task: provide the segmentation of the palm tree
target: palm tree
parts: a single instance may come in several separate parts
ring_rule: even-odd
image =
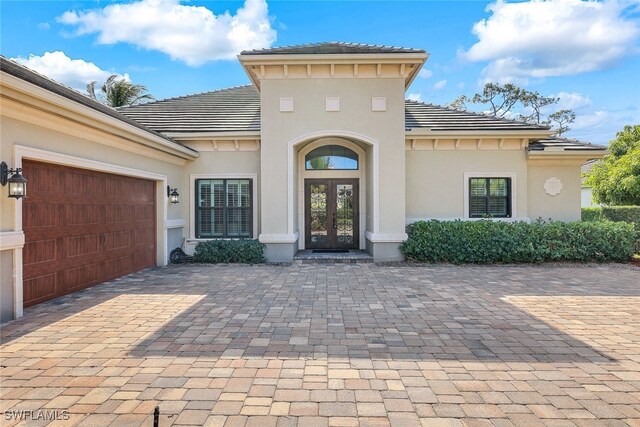
[[[113,108],[134,105],[155,99],[152,95],[147,93],[147,88],[143,85],[134,84],[115,74],[112,74],[101,87],[101,95],[96,95],[96,81],[87,84],[87,92],[88,96]]]

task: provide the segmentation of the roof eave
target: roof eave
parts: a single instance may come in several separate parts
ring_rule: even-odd
[[[8,73],[2,71],[0,72],[2,84],[24,94],[46,101],[56,106],[73,111],[82,115],[101,122],[123,131],[130,133],[149,142],[143,145],[150,146],[164,152],[189,160],[199,157],[199,153],[189,148],[136,126],[70,99]]]
[[[546,129],[516,129],[492,130],[433,130],[429,128],[410,128],[405,131],[406,135],[413,137],[422,136],[428,137],[443,136],[451,136],[451,137],[459,135],[470,136],[498,136],[502,138],[512,136],[522,137],[537,138],[550,135],[553,131]]]
[[[411,73],[405,77],[405,88],[409,87],[428,58],[430,53],[424,52],[418,52],[414,53],[387,53],[365,54],[249,54],[244,54],[236,55],[249,78],[258,91],[260,91],[260,79],[249,67],[258,65],[303,64],[390,64],[405,63],[416,64]]]
[[[572,149],[568,150],[554,150],[550,151],[542,150],[527,150],[527,160],[529,164],[540,164],[581,165],[590,160],[599,159],[610,153],[608,150],[592,149]]]
[[[388,62],[402,60],[410,60],[414,62],[425,61],[430,54],[426,52],[416,52],[414,53],[380,53],[358,54],[241,54],[237,55],[238,61],[257,63],[257,62],[268,63],[296,62],[315,61],[321,63],[334,62],[338,63],[347,61],[352,62],[355,58],[359,61],[373,63],[377,61]]]
[[[261,135],[260,131],[221,131],[219,132],[211,131],[205,132],[164,132],[164,134],[176,140],[183,141],[194,140],[227,139],[259,139]]]

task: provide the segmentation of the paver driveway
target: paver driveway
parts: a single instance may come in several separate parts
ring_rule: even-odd
[[[2,411],[50,409],[67,410],[70,417],[59,425],[151,425],[153,408],[159,403],[162,415],[159,425],[302,426],[331,425],[511,426],[640,425],[640,270],[613,266],[585,267],[389,267],[362,264],[222,267],[179,266],[143,272],[28,309],[23,319],[2,326]]]

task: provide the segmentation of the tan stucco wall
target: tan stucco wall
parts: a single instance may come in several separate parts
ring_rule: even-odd
[[[501,151],[488,151],[477,150],[473,151],[406,151],[406,209],[407,223],[420,219],[453,219],[464,218],[464,173],[495,173],[499,175],[505,173],[515,173],[516,177],[515,191],[516,199],[516,207],[515,218],[526,218],[528,205],[527,196],[527,169],[525,150]]]
[[[14,145],[18,145],[41,149],[72,156],[130,168],[152,173],[166,175],[168,184],[173,187],[186,188],[182,166],[177,165],[96,143],[92,141],[58,132],[6,117],[1,117],[0,122],[0,139],[2,143],[0,155],[12,168],[14,155],[13,150]],[[12,230],[14,225],[13,203],[21,203],[8,198],[4,186],[0,195],[2,219],[0,223],[1,231]],[[177,219],[182,218],[181,206],[168,204],[167,209],[167,219]]]
[[[288,230],[288,191],[287,158],[289,141],[314,132],[325,132],[338,131],[333,136],[340,136],[339,131],[346,131],[363,135],[379,142],[380,212],[379,219],[381,233],[404,233],[404,193],[405,182],[403,174],[397,172],[404,170],[404,79],[303,79],[263,80],[261,88],[262,128],[261,132],[262,150],[261,171],[263,200],[269,200],[269,205],[265,204],[262,214],[262,234],[286,234]],[[371,99],[374,95],[387,97],[387,112],[371,112]],[[325,98],[329,96],[340,96],[340,112],[325,112]],[[294,99],[294,112],[279,112],[279,97],[289,97]],[[374,215],[371,197],[367,196],[368,215]],[[367,183],[368,196],[373,192],[372,183]],[[367,222],[367,229],[372,227],[373,220]],[[297,213],[294,209],[294,224]]]
[[[253,190],[257,197],[257,205],[254,211],[258,221],[256,233],[260,232],[260,209],[261,205],[260,184],[260,151],[202,151],[198,159],[188,163],[184,168],[184,181],[189,184],[184,186],[184,203],[181,202],[182,214],[186,222],[185,233],[185,237],[190,238],[195,235],[190,228],[195,214],[195,186],[192,175],[216,175],[222,177],[231,177],[250,174],[256,175],[253,185]],[[188,252],[192,251],[195,244],[188,244]]]
[[[581,216],[581,198],[580,165],[551,165],[547,166],[529,165],[528,198],[529,212],[529,216],[532,221],[540,217],[545,220],[572,221],[580,220]],[[546,180],[552,177],[560,178],[563,187],[561,193],[555,196],[551,196],[545,193],[544,186]]]

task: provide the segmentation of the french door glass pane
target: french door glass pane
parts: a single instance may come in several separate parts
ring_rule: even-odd
[[[338,244],[349,245],[353,243],[354,239],[354,228],[353,185],[349,184],[337,184],[336,189],[336,238]]]
[[[328,193],[329,187],[325,184],[310,184],[310,223],[311,243],[316,244],[324,244],[328,242],[329,236],[328,211]]]

